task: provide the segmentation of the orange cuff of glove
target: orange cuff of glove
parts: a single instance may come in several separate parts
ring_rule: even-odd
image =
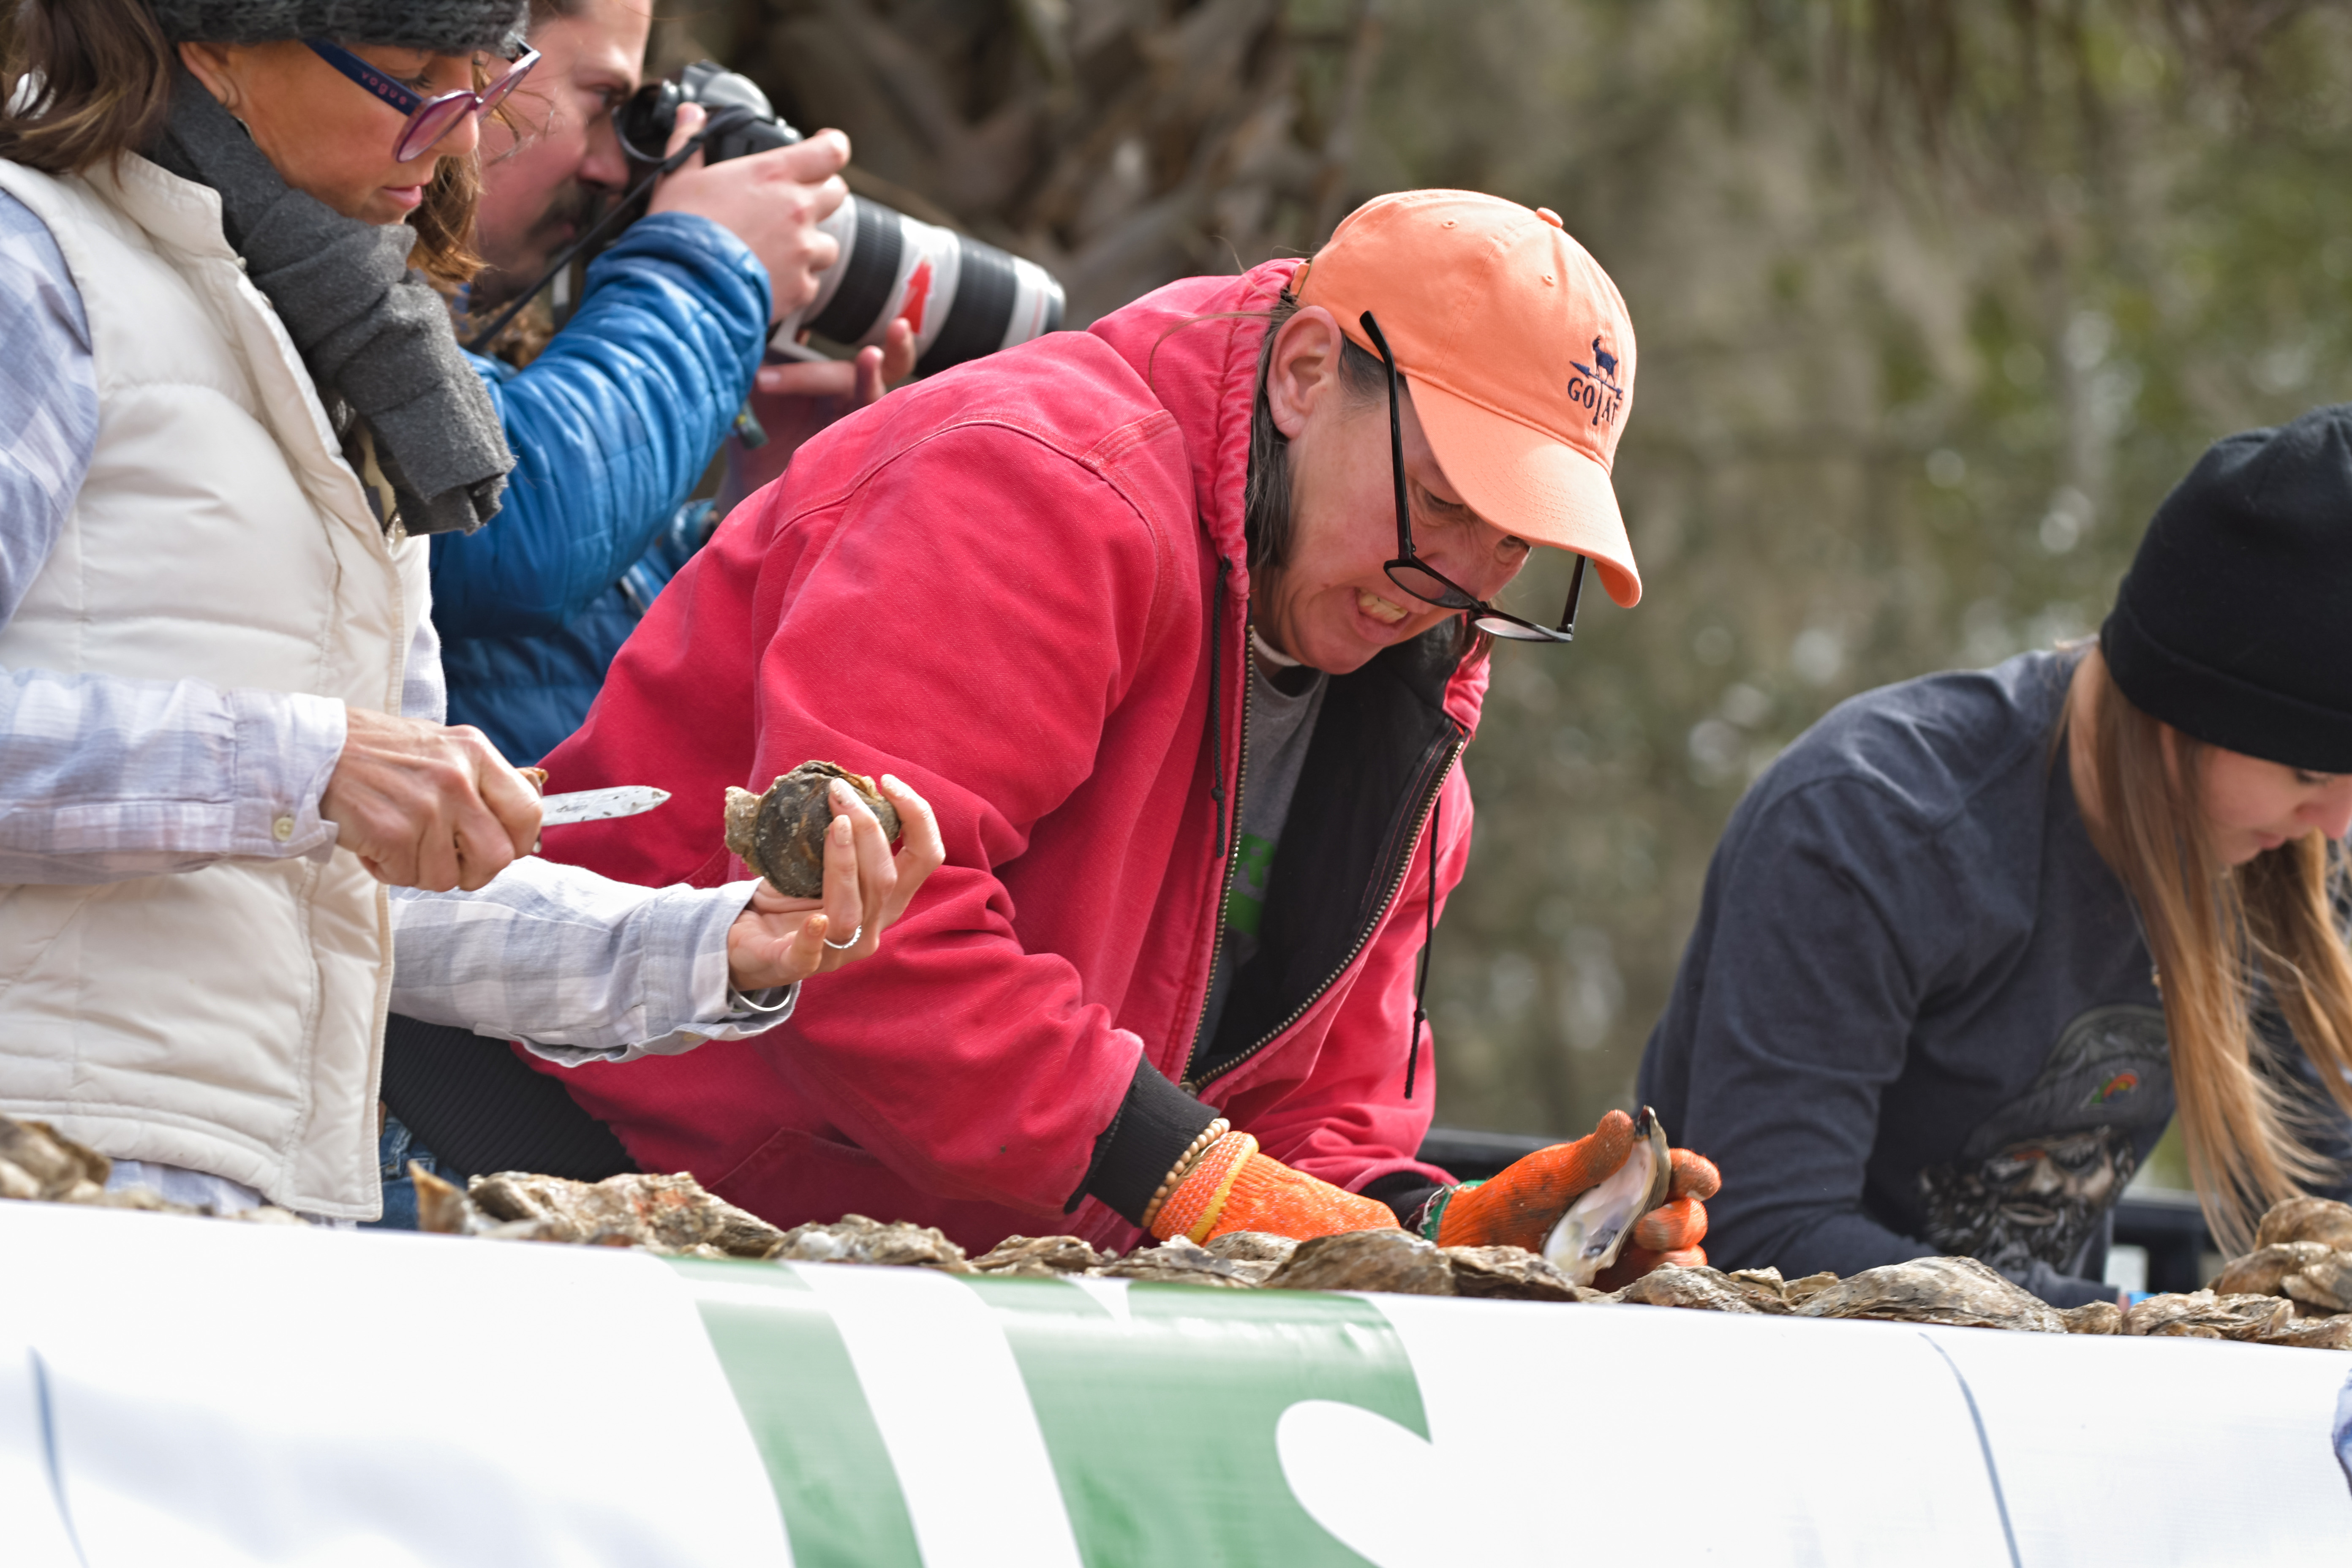
[[[1234,1131],[1218,1140],[1199,1159],[1153,1217],[1150,1231],[1161,1241],[1181,1234],[1198,1243],[1239,1231],[1261,1232],[1301,1239],[1340,1232],[1398,1227],[1394,1214],[1383,1203],[1349,1193],[1258,1153],[1255,1138]]]

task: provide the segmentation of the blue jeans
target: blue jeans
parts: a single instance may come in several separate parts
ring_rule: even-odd
[[[382,1218],[362,1224],[362,1228],[417,1229],[417,1202],[415,1185],[408,1174],[408,1163],[413,1160],[427,1172],[463,1187],[467,1176],[440,1163],[399,1120],[386,1112],[379,1142],[380,1172],[383,1197]]]

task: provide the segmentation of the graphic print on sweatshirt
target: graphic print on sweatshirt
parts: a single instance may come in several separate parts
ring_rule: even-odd
[[[2161,1128],[2175,1109],[2162,1010],[2139,1004],[2107,1004],[2089,1009],[2070,1021],[2032,1086],[1978,1126],[1951,1163],[1928,1167],[1919,1176],[1928,1239],[1949,1255],[1970,1257],[2007,1272],[2038,1260],[2065,1275],[2077,1272],[2104,1220],[2136,1172],[2140,1134]]]

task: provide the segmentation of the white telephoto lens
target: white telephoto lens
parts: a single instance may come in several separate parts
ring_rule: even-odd
[[[904,317],[914,329],[918,374],[928,374],[1058,329],[1066,303],[1061,287],[1041,266],[949,229],[915,219],[852,195],[820,226],[841,245],[841,258],[824,276],[810,305],[779,325],[773,341],[788,354],[801,331],[853,348],[882,343],[891,322]]]

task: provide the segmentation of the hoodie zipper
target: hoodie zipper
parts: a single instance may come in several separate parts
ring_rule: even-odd
[[[1227,820],[1223,857],[1225,864],[1214,907],[1211,969],[1186,1060],[1187,1076],[1180,1085],[1189,1092],[1197,1092],[1201,1081],[1189,1075],[1192,1062],[1199,1054],[1202,1031],[1223,960],[1223,943],[1226,910],[1237,869],[1243,794],[1248,760],[1248,724],[1254,673],[1245,612],[1242,647],[1243,671],[1238,679],[1241,700],[1241,722],[1234,783]]]
[[[1449,715],[1448,723],[1455,731],[1454,738],[1438,745],[1443,757],[1421,793],[1412,831],[1404,838],[1402,854],[1396,857],[1384,895],[1340,962],[1287,1016],[1244,1051],[1203,1077],[1189,1073],[1181,1087],[1197,1096],[1208,1084],[1231,1074],[1254,1058],[1310,1011],[1360,955],[1395,900],[1444,783],[1467,741]],[[1224,900],[1222,895],[1218,906],[1216,957],[1213,961],[1211,982],[1213,994],[1216,964],[1222,958]],[[1244,731],[1242,762],[1246,763],[1247,685],[1244,685]],[[1200,1024],[1197,1020],[1192,1055],[1198,1055]],[[1237,784],[1234,830],[1238,832],[1239,794]],[[1229,864],[1226,879],[1229,887],[1234,871]],[[1207,1004],[1204,998],[1202,1016],[1205,1018]]]

